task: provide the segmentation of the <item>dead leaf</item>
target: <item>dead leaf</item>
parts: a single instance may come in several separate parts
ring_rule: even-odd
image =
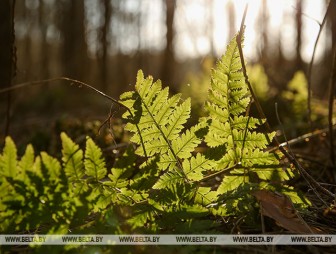
[[[266,190],[257,190],[252,193],[260,203],[261,209],[262,214],[275,220],[278,225],[286,229],[291,232],[295,233],[304,234],[321,233],[321,231],[315,228],[310,227],[301,217],[296,210],[293,205],[289,197],[278,193]]]

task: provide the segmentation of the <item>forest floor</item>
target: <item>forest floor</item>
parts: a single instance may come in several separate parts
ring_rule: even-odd
[[[95,104],[97,100],[90,97],[83,100],[79,96],[74,104],[60,101],[48,109],[40,107],[48,101],[41,102],[29,109],[23,110],[27,105],[18,105],[19,110],[14,111],[10,124],[10,133],[18,147],[19,154],[23,153],[25,145],[32,143],[37,152],[46,151],[56,157],[60,155],[60,143],[59,136],[62,131],[66,131],[73,140],[80,144],[84,142],[87,135],[91,136],[99,145],[105,153],[106,159],[112,161],[114,160],[112,151],[116,144],[122,145],[128,138],[123,130],[123,126],[118,112],[110,125],[102,125],[108,116],[109,108],[109,103],[101,103]],[[336,234],[336,198],[332,198],[324,193],[322,188],[326,189],[332,193],[336,193],[336,168],[332,161],[330,138],[328,130],[321,127],[314,130],[303,133],[295,138],[289,140],[290,146],[285,145],[286,149],[293,155],[295,159],[317,183],[312,183],[309,178],[299,175],[291,180],[290,184],[300,190],[311,202],[309,209],[296,211],[302,219],[306,223],[319,234]],[[314,253],[336,253],[335,246],[310,246],[226,246],[208,247],[204,246],[191,248],[194,253]],[[286,228],[281,225],[280,221],[268,218],[263,218],[265,225],[266,232],[260,232],[260,225],[257,229],[245,228],[240,224],[234,233],[249,233],[286,234]],[[164,247],[128,248],[121,248],[119,253],[136,252],[142,252],[149,253],[155,251],[159,251],[163,253],[183,253],[178,247]],[[226,227],[227,233],[231,233],[233,228],[237,228],[233,219]],[[0,129],[5,129],[3,124]],[[289,223],[293,218],[288,218]]]

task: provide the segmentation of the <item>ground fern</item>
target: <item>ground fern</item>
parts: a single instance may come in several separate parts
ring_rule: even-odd
[[[1,231],[6,232],[22,231],[36,229],[51,222],[59,226],[42,227],[47,232],[63,232],[75,227],[77,222],[98,213],[104,215],[108,224],[116,206],[127,210],[124,224],[132,230],[140,230],[152,232],[170,232],[190,229],[194,232],[217,229],[217,216],[245,214],[257,206],[254,198],[251,194],[253,190],[266,188],[283,192],[290,195],[295,203],[303,204],[305,200],[299,197],[296,191],[288,187],[285,181],[291,178],[293,174],[281,161],[279,155],[266,151],[276,132],[268,133],[258,131],[267,119],[260,119],[249,116],[249,108],[251,104],[250,92],[244,78],[237,42],[234,37],[212,72],[210,80],[211,84],[205,106],[207,115],[199,119],[196,125],[187,128],[191,112],[191,98],[182,100],[180,94],[170,96],[168,87],[163,88],[160,81],[154,82],[152,77],[145,78],[142,71],[138,71],[135,90],[122,94],[119,102],[129,109],[122,115],[126,123],[125,129],[131,133],[130,144],[116,160],[112,168],[107,168],[102,150],[88,137],[83,150],[64,133],[61,134],[62,148],[61,161],[45,153],[36,156],[32,147],[28,145],[24,155],[19,160],[14,142],[8,137],[0,158],[0,174],[1,190],[0,209]],[[39,220],[31,220],[33,212],[39,211]]]

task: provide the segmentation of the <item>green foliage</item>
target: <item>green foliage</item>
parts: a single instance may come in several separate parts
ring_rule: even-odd
[[[225,195],[226,198],[242,186],[245,186],[245,197],[252,188],[258,188],[268,186],[262,182],[276,181],[281,185],[293,175],[280,162],[278,155],[265,151],[276,133],[263,133],[256,131],[265,121],[265,119],[258,119],[248,116],[247,109],[250,103],[250,94],[243,73],[237,44],[234,38],[228,46],[225,54],[213,70],[211,76],[211,84],[206,102],[207,116],[201,118],[197,124],[188,129],[183,126],[190,117],[190,99],[182,100],[179,94],[169,98],[167,88],[162,89],[160,81],[153,82],[151,76],[145,79],[142,71],[138,73],[135,91],[126,93],[121,96],[121,102],[131,109],[132,113],[126,112],[123,117],[128,121],[126,128],[134,134],[130,140],[138,144],[136,153],[151,162],[152,171],[156,175],[151,179],[153,184],[149,196],[161,205],[151,208],[168,211],[173,203],[180,204],[174,211],[186,210],[198,199],[199,205],[206,208],[210,204],[216,204],[220,208],[207,210],[211,214],[230,214],[240,209],[238,203],[227,208],[219,205]],[[216,171],[226,173],[217,188],[212,188],[211,175],[217,175]],[[198,191],[201,187],[210,186],[207,190],[207,200],[200,198]],[[196,148],[202,143],[207,145],[205,153],[196,152]],[[171,198],[156,200],[157,196],[162,197],[161,191]],[[142,212],[148,214],[147,205]],[[151,216],[147,216],[147,220],[155,220]],[[270,189],[280,187],[269,185]],[[139,134],[137,126],[142,130]]]
[[[192,107],[192,117],[198,119],[199,116],[203,116],[205,114],[204,107],[204,103],[206,99],[209,86],[209,78],[211,74],[211,70],[214,66],[214,62],[213,58],[207,57],[202,60],[201,69],[200,71],[191,73],[186,75],[185,85],[181,85],[181,93],[183,94],[183,98],[191,97],[192,99],[191,103]]]
[[[256,65],[251,65],[247,66],[247,72],[249,75],[249,80],[254,91],[256,95],[260,100],[265,101],[269,98],[271,92],[272,92],[268,84],[268,78],[262,65],[258,64],[254,64]]]
[[[84,195],[77,196],[68,185],[67,179],[58,160],[43,152],[38,156],[35,157],[33,148],[28,145],[25,153],[20,160],[17,160],[16,149],[14,143],[10,138],[6,138],[4,150],[0,160],[1,183],[0,224],[0,231],[9,233],[35,230],[39,228],[43,232],[65,232],[69,226],[78,223],[78,218],[83,219],[83,216],[78,216],[82,211],[78,210],[85,199]],[[48,224],[52,226],[44,228]]]
[[[292,109],[294,114],[297,119],[302,118],[306,116],[307,100],[308,96],[307,87],[308,86],[306,78],[303,72],[299,71],[294,74],[294,76],[287,86],[287,90],[283,92],[283,97],[291,103]]]
[[[248,108],[251,102],[250,93],[243,74],[237,43],[235,37],[228,46],[225,54],[217,63],[211,74],[211,82],[205,105],[205,116],[188,129],[186,125],[191,115],[191,98],[181,99],[181,93],[169,97],[169,87],[163,88],[160,81],[153,82],[152,76],[145,78],[142,72],[138,72],[135,90],[122,94],[119,101],[129,109],[123,116],[127,123],[125,129],[131,133],[131,144],[116,160],[112,168],[107,170],[103,153],[91,138],[87,138],[85,146],[83,150],[64,133],[61,134],[62,146],[61,162],[44,152],[35,156],[32,146],[28,146],[24,155],[19,160],[15,145],[11,139],[7,138],[0,160],[0,181],[1,185],[0,210],[0,231],[8,233],[37,230],[48,233],[63,232],[81,228],[80,221],[99,213],[105,224],[116,232],[123,230],[134,230],[147,232],[208,232],[220,229],[215,217],[220,216],[246,214],[256,207],[251,191],[255,189],[269,188],[289,193],[295,203],[303,204],[305,199],[300,199],[294,189],[290,189],[284,182],[292,176],[277,154],[265,151],[276,133],[259,132],[266,120],[249,116]],[[123,222],[119,222],[118,215],[113,213],[118,209],[122,210]]]

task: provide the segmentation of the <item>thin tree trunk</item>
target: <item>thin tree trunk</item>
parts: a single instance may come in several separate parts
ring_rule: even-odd
[[[39,14],[38,12],[39,18],[39,26],[41,30],[42,38],[39,56],[41,59],[41,66],[40,68],[42,80],[47,78],[50,77],[49,72],[48,50],[47,35],[47,26],[45,23],[45,15],[46,13],[45,8],[46,8],[45,4],[43,0],[39,0]]]
[[[303,68],[303,63],[301,55],[302,36],[302,10],[303,0],[297,0],[296,3],[296,27],[297,31],[296,46],[296,68],[299,70]]]
[[[108,87],[108,74],[107,70],[108,62],[108,32],[109,30],[112,11],[112,8],[110,0],[103,0],[104,18],[104,24],[102,25],[100,33],[101,33],[101,37],[100,39],[101,43],[101,47],[99,57],[100,67],[99,69],[101,78],[102,86],[102,90],[107,93]]]
[[[335,0],[331,0],[331,9],[329,19],[330,19],[331,27],[332,46],[331,52],[333,52],[335,51],[336,43],[336,2]]]
[[[165,84],[167,84],[171,85],[174,80],[173,75],[175,62],[174,57],[173,44],[175,31],[173,26],[174,22],[174,18],[176,5],[176,0],[163,0],[165,4],[166,8],[166,26],[167,30],[166,37],[166,47],[164,53],[163,63],[161,71],[161,78]]]
[[[85,39],[84,16],[84,1],[78,0],[72,0],[70,1],[63,1],[62,22],[63,44],[62,52],[62,56],[63,74],[72,78],[78,79],[82,79],[87,74],[88,68],[87,47]]]
[[[16,56],[14,42],[15,42],[14,23],[14,13],[15,1],[11,0],[2,0],[0,3],[0,52],[0,88],[3,88],[11,86],[12,80],[16,74]],[[10,122],[11,110],[11,92],[7,92],[7,107],[6,111],[5,132],[5,136],[9,135]]]
[[[227,4],[228,23],[229,28],[229,32],[228,37],[229,35],[228,42],[230,42],[230,41],[236,33],[236,24],[235,19],[236,19],[235,15],[235,11],[234,6],[232,1],[230,0]]]
[[[268,36],[268,29],[269,15],[268,11],[267,2],[268,1],[264,0],[262,2],[262,9],[261,22],[261,26],[260,26],[262,30],[261,32],[262,36],[262,44],[261,55],[262,61],[264,64],[264,65],[268,64],[268,53],[269,49]]]

